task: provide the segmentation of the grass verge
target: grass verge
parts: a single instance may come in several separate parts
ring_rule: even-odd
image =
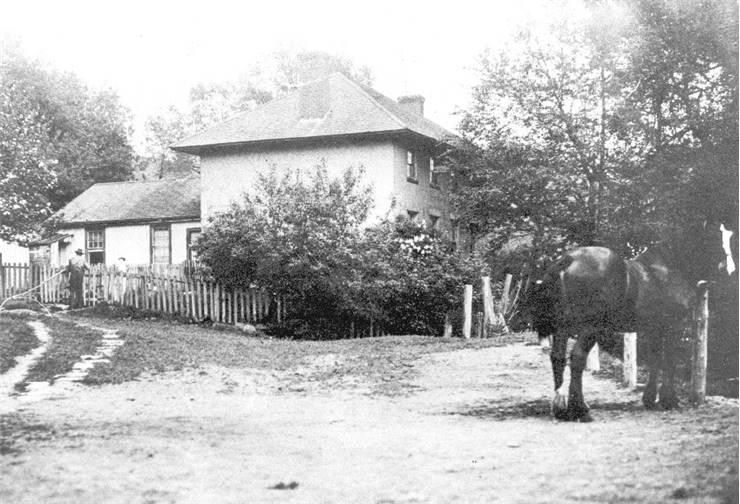
[[[33,330],[26,322],[31,318],[26,315],[21,315],[5,313],[0,316],[0,373],[5,373],[15,365],[17,357],[25,355],[41,344]]]
[[[478,340],[446,339],[426,336],[398,336],[345,340],[319,341],[299,341],[261,337],[249,337],[236,332],[193,325],[185,325],[163,320],[143,321],[131,320],[95,319],[95,325],[116,329],[125,342],[115,353],[110,363],[96,365],[84,381],[89,384],[118,383],[135,379],[143,373],[155,373],[186,368],[194,368],[208,364],[229,367],[284,371],[306,364],[323,355],[334,354],[341,356],[339,363],[312,374],[310,380],[324,380],[330,373],[332,378],[355,377],[375,378],[377,382],[383,382],[399,373],[408,374],[410,362],[425,354],[468,348],[482,348],[506,344],[509,340],[505,338]]]
[[[51,336],[51,341],[46,352],[32,367],[23,382],[15,386],[22,391],[28,383],[34,381],[44,381],[51,382],[56,375],[69,372],[82,355],[94,354],[96,349],[102,338],[102,331],[79,326],[69,321],[48,317],[39,318],[49,329]]]

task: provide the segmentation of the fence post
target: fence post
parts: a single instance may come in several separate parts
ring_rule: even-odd
[[[595,372],[600,370],[600,366],[599,345],[597,342],[587,356],[586,369]]]
[[[637,355],[636,344],[637,334],[633,332],[629,333],[624,333],[623,337],[624,341],[623,360],[623,377],[622,379],[623,385],[632,389],[636,387],[637,383]]]
[[[467,284],[469,285],[465,285],[464,292],[464,310],[463,333],[463,337],[466,339],[470,339],[471,335],[472,317],[472,305],[473,289],[472,285]]]
[[[700,404],[704,402],[706,393],[707,351],[707,343],[709,312],[708,307],[708,282],[702,281],[697,285],[699,292],[698,304],[695,314],[695,334],[693,340],[693,348],[691,382],[691,401],[696,404]]]
[[[511,301],[510,296],[511,285],[513,277],[509,272],[505,277],[501,300],[501,309],[500,307],[501,314],[505,321],[506,314],[509,310]]]
[[[452,336],[452,324],[450,320],[450,316],[449,313],[445,313],[444,324],[444,331],[442,336],[445,338],[448,338]]]
[[[494,302],[491,288],[490,277],[488,276],[482,276],[482,293],[484,315],[482,324],[485,328],[481,331],[477,331],[482,334],[480,335],[488,338],[488,328],[494,324],[495,317],[494,308]]]

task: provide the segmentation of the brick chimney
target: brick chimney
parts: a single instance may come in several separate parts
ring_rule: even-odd
[[[397,99],[398,103],[406,110],[412,113],[422,116],[424,115],[424,97],[420,95],[409,95],[405,96],[402,96]]]

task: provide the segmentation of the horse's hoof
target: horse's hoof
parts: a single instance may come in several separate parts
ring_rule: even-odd
[[[567,395],[558,393],[557,392],[552,401],[551,406],[551,412],[554,417],[561,420],[567,420],[568,408]]]
[[[656,409],[657,407],[656,396],[653,394],[643,394],[642,398],[642,402],[646,409],[651,410]]]
[[[576,421],[580,423],[586,423],[593,422],[593,418],[590,414],[589,412],[584,412],[580,417],[576,418],[575,422]]]
[[[568,420],[574,422],[579,422],[586,423],[594,421],[587,408],[581,408],[570,408],[567,413]]]
[[[659,404],[662,409],[667,410],[677,409],[679,406],[679,402],[677,396],[670,396],[666,397],[660,397]]]
[[[567,410],[565,409],[555,409],[553,408],[552,412],[552,416],[556,419],[562,421],[570,421],[571,419]]]

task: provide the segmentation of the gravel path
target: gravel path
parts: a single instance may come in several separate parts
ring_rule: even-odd
[[[1,418],[6,440],[0,462],[0,502],[103,503],[378,503],[737,502],[738,446],[738,403],[734,400],[711,398],[705,407],[668,412],[646,412],[639,405],[639,393],[624,390],[612,381],[588,376],[583,384],[596,421],[587,425],[553,422],[548,415],[551,384],[549,360],[537,346],[517,345],[428,355],[415,363],[413,378],[405,395],[379,395],[363,384],[310,380],[312,370],[324,370],[331,359],[285,373],[212,367],[154,376],[121,385],[76,390],[65,397],[28,404],[16,413]]]

